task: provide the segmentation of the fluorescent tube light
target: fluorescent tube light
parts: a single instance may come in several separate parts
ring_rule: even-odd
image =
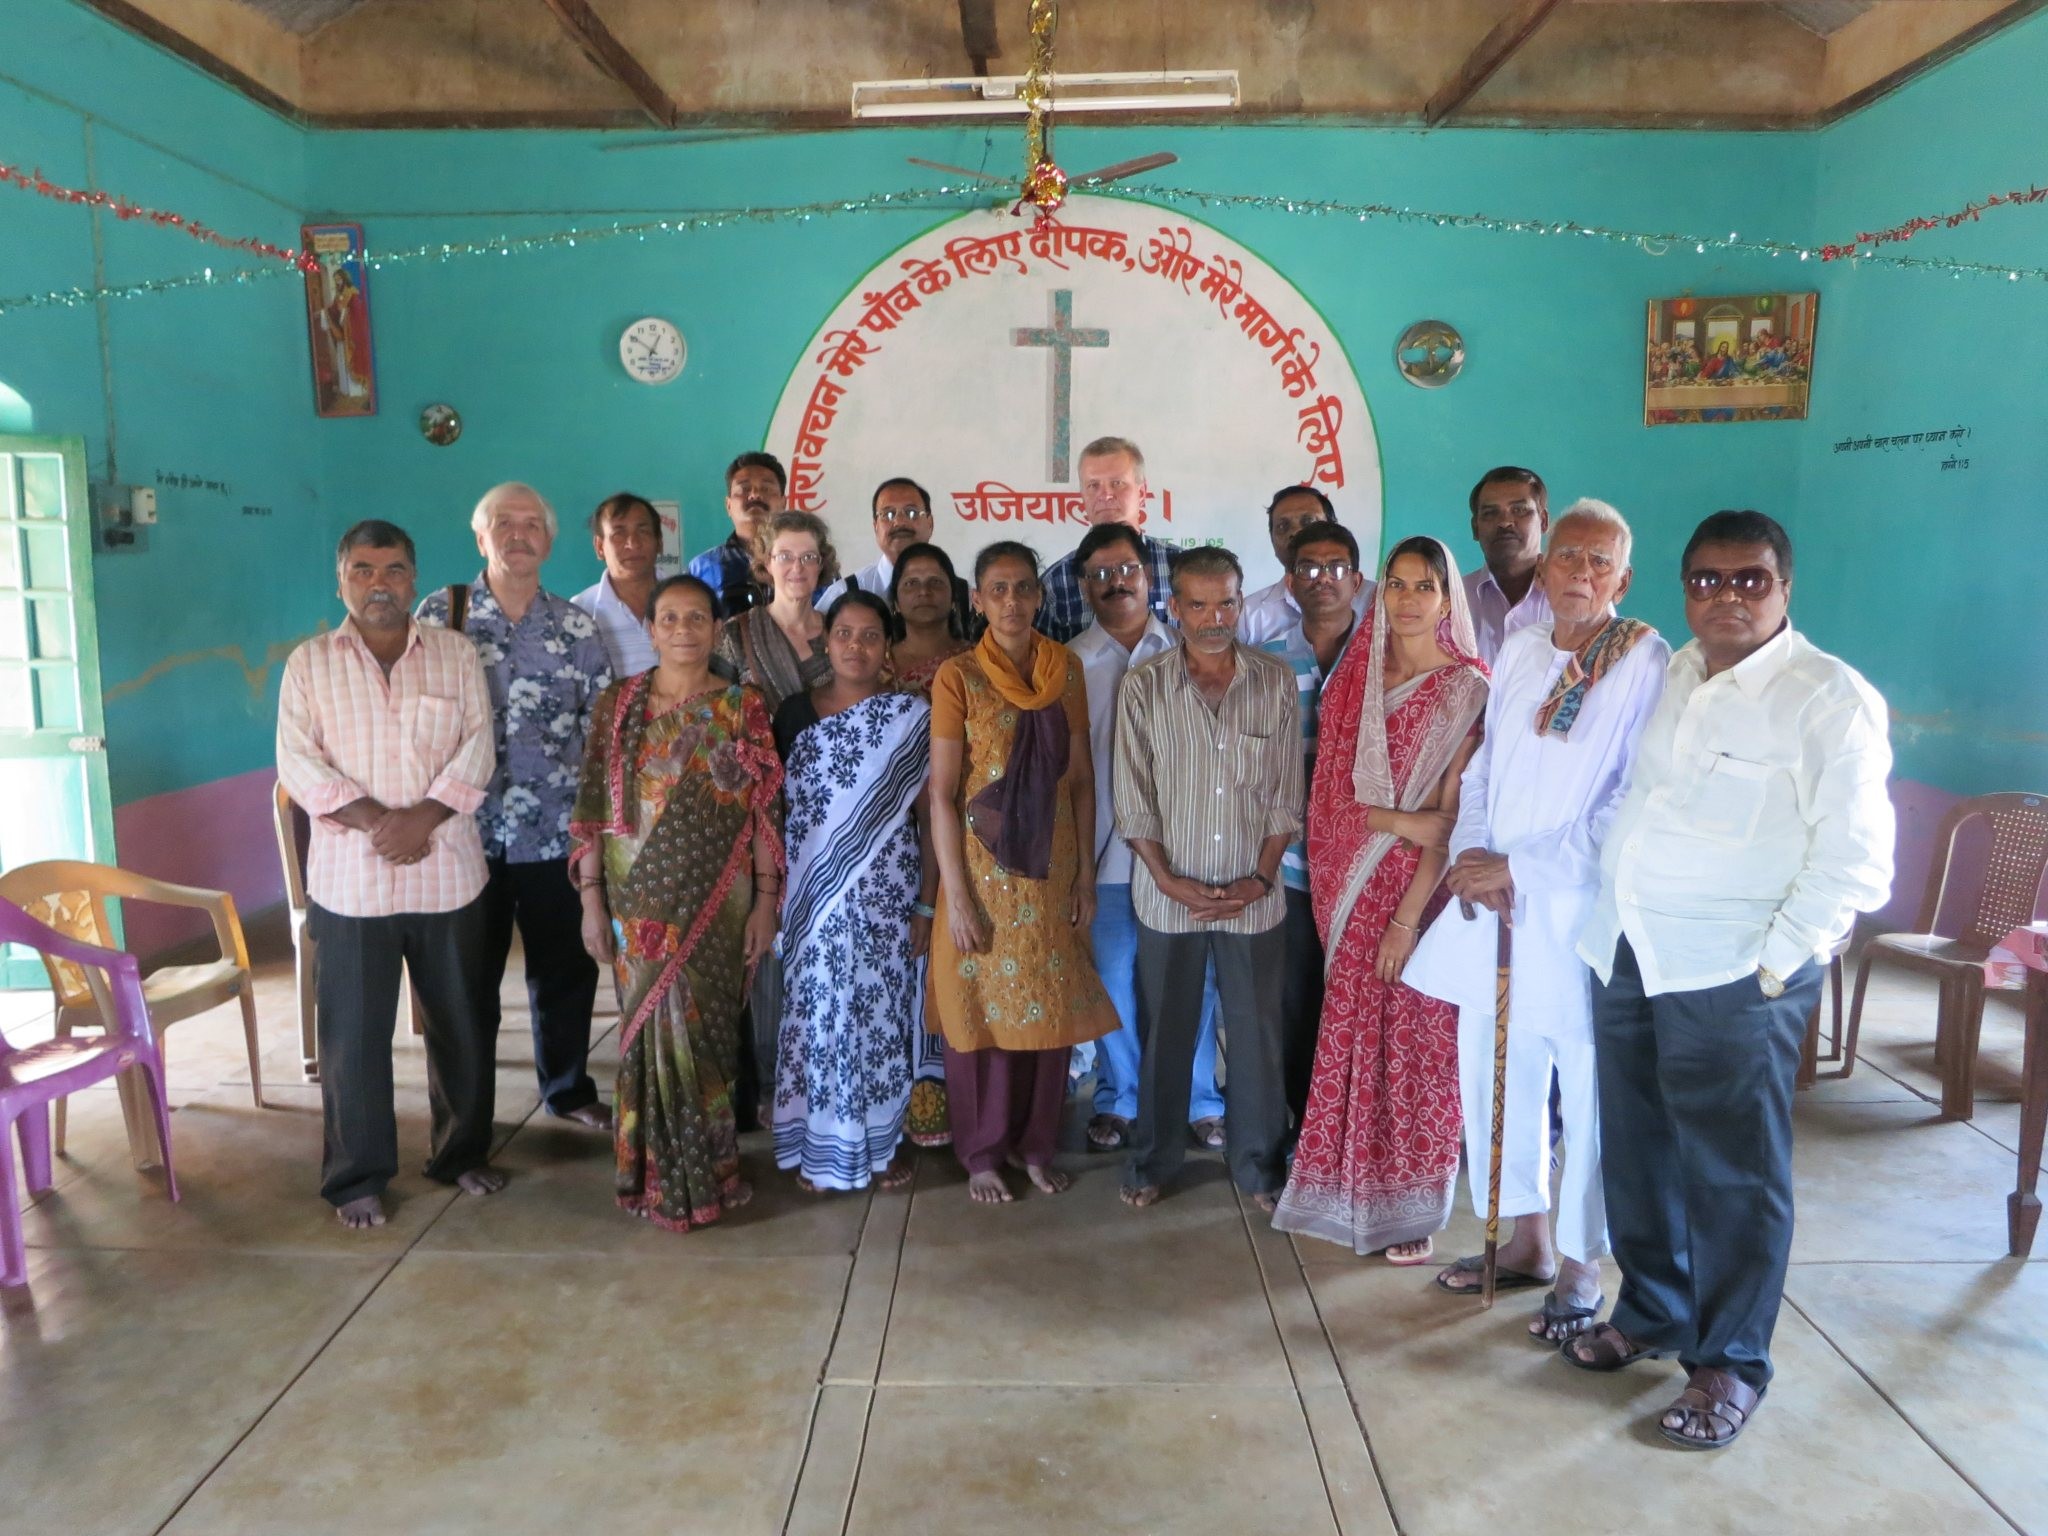
[[[1241,102],[1236,70],[1059,73],[1051,81],[1047,109],[1055,114],[1235,109]],[[856,82],[852,88],[852,116],[859,119],[1025,116],[1029,110],[1021,95],[1025,76],[1003,76]]]

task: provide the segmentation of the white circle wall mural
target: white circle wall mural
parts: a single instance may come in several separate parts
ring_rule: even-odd
[[[1056,222],[1032,224],[1001,211],[974,211],[916,238],[881,262],[833,309],[802,353],[775,410],[766,444],[789,468],[789,505],[825,517],[848,569],[874,558],[870,495],[889,476],[910,476],[932,492],[936,540],[962,567],[985,542],[1021,538],[1049,559],[1072,550],[1082,533],[1077,453],[1092,438],[1113,433],[1136,441],[1147,459],[1146,533],[1174,544],[1221,543],[1239,554],[1253,589],[1279,575],[1260,514],[1278,487],[1301,482],[1325,491],[1371,560],[1381,537],[1381,464],[1366,400],[1341,343],[1302,293],[1257,255],[1184,215],[1118,198],[1071,197]]]

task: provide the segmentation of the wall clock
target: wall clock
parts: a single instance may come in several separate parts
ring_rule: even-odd
[[[621,335],[619,349],[622,364],[629,375],[640,382],[652,385],[665,383],[677,378],[683,369],[686,353],[684,338],[674,325],[660,317],[647,317],[630,324]]]

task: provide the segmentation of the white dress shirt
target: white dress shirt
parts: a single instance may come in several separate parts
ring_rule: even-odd
[[[1128,885],[1132,879],[1133,856],[1126,841],[1114,832],[1114,747],[1118,685],[1130,666],[1177,646],[1178,635],[1149,613],[1147,626],[1129,653],[1097,623],[1092,623],[1068,645],[1082,665],[1087,692],[1096,802],[1095,845],[1098,884]]]
[[[1762,967],[1785,979],[1848,933],[1856,912],[1879,909],[1890,895],[1895,824],[1885,785],[1891,764],[1884,699],[1849,665],[1816,649],[1788,625],[1737,666],[1709,679],[1696,640],[1679,650],[1669,663],[1665,692],[1643,735],[1631,786],[1601,853],[1601,888],[1578,950],[1603,981],[1609,977],[1619,938],[1629,939],[1648,995],[1700,989],[1739,979]]]
[[[1239,623],[1239,638],[1248,646],[1259,647],[1301,622],[1302,612],[1283,578],[1245,597]],[[1362,619],[1375,589],[1375,583],[1364,578],[1353,603],[1354,619]]]
[[[1464,575],[1463,580],[1477,640],[1480,659],[1491,667],[1507,635],[1530,624],[1548,624],[1554,616],[1540,582],[1533,579],[1522,600],[1512,605],[1488,567],[1482,564],[1477,569]]]
[[[1646,636],[1589,690],[1568,735],[1536,734],[1534,717],[1573,654],[1556,647],[1548,625],[1523,627],[1508,637],[1496,661],[1486,709],[1484,737],[1462,776],[1458,817],[1448,848],[1451,860],[1470,848],[1507,855],[1516,893],[1511,1006],[1513,1024],[1555,1039],[1591,1041],[1591,974],[1574,949],[1598,893],[1600,846],[1625,797],[1638,741],[1663,691],[1670,647],[1659,635]],[[1428,995],[1491,1015],[1495,991],[1496,917],[1482,907],[1468,921],[1454,900],[1422,936],[1402,980]]]
[[[610,661],[613,678],[621,680],[656,667],[658,659],[641,614],[637,613],[619,598],[606,573],[594,585],[573,598],[572,602],[596,622]]]
[[[887,601],[894,568],[893,560],[884,555],[872,563],[836,580],[818,593],[814,600],[814,608],[820,612],[827,610],[838,597],[848,589],[849,581],[857,581],[859,590],[873,594]]]

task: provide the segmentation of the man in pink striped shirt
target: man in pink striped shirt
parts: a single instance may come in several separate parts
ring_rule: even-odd
[[[307,875],[310,931],[319,947],[318,1038],[325,1129],[322,1192],[347,1228],[384,1224],[383,1192],[398,1168],[392,1046],[402,967],[408,969],[425,1011],[432,1140],[426,1175],[474,1194],[495,1193],[505,1179],[489,1167],[495,1056],[476,1004],[482,992],[484,854],[473,813],[482,802],[496,762],[485,672],[473,644],[459,633],[414,624],[415,552],[410,536],[391,523],[369,519],[349,529],[337,549],[339,593],[350,615],[337,629],[299,645],[287,662],[280,692],[277,754],[281,782],[313,820]]]

